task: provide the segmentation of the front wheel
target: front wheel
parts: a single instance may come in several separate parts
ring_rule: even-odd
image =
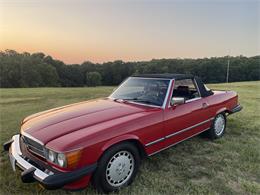
[[[216,139],[222,137],[225,132],[226,126],[226,117],[224,113],[221,113],[217,115],[216,116],[213,121],[211,128],[211,129],[208,130],[208,134],[209,138],[214,139]]]
[[[126,142],[114,146],[107,150],[101,158],[98,164],[98,167],[94,174],[92,181],[95,188],[100,192],[104,192],[106,193],[119,190],[121,188],[131,184],[138,170],[140,163],[140,156],[138,151],[136,147],[130,143]]]

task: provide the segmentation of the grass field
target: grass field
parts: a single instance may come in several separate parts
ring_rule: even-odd
[[[193,138],[177,145],[154,156],[148,158],[143,161],[139,174],[131,186],[122,190],[119,194],[133,193],[134,194],[260,194],[260,119],[259,115],[260,107],[260,82],[243,82],[239,83],[208,85],[214,89],[225,89],[237,91],[239,95],[239,99],[244,108],[241,112],[228,117],[227,130],[224,137],[213,142],[199,136]],[[95,88],[44,88],[22,89],[0,89],[1,94],[0,105],[1,113],[0,124],[1,132],[0,143],[2,144],[14,134],[19,132],[20,121],[27,115],[55,107],[88,99],[106,96],[112,91],[113,87],[99,87]],[[0,189],[0,193],[4,195],[9,194],[95,194],[94,188],[90,187],[82,191],[76,192],[68,192],[63,190],[49,191],[41,189],[36,183],[30,184],[24,184],[20,181],[19,172],[13,173],[9,164],[8,158],[6,153],[1,153],[0,160],[1,178]]]

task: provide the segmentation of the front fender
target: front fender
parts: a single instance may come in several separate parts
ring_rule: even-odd
[[[132,140],[138,141],[139,143],[143,145],[143,144],[140,140],[138,136],[130,134],[127,134],[113,138],[104,144],[101,150],[102,150],[102,153],[109,148],[114,145],[123,141]]]

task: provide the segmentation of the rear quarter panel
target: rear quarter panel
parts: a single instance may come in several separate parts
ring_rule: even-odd
[[[230,112],[238,103],[238,96],[236,92],[232,91],[214,91],[214,94],[205,98],[210,107],[209,108],[209,112],[212,116],[210,117],[213,117],[222,112]]]

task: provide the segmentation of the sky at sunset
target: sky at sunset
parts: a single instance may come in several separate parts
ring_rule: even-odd
[[[163,58],[195,58],[232,55],[239,55],[252,56],[260,54],[260,0],[143,0],[29,0],[0,0],[0,50],[12,49],[21,52],[43,52],[67,63],[80,63],[84,61],[101,62],[118,60],[131,61],[149,60]]]

